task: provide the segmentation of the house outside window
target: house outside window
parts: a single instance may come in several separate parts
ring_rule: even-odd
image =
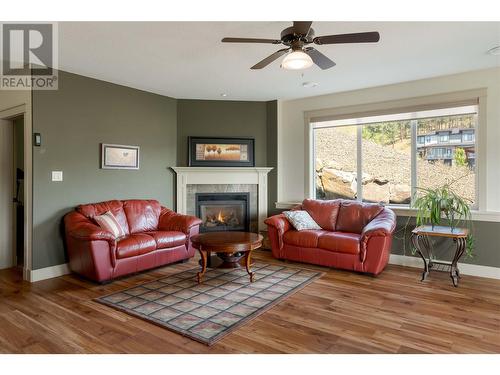
[[[472,131],[466,131],[468,132],[464,132],[462,138],[464,142],[474,142],[475,140],[474,132]]]
[[[450,182],[455,191],[471,201],[473,207],[476,201],[475,133],[478,121],[478,105],[467,106],[366,117],[355,117],[345,119],[312,123],[315,199],[330,199],[343,198],[394,205],[411,205],[420,188],[435,188]]]
[[[439,142],[441,143],[445,143],[449,142],[449,135],[448,133],[444,133],[443,135],[443,133],[439,135]]]

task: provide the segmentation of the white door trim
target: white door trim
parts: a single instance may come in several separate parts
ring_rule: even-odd
[[[31,105],[26,103],[0,111],[0,119],[11,119],[22,115],[24,118],[24,187],[24,254],[23,277],[24,280],[30,280],[30,274],[32,267],[32,225],[33,221],[32,216],[32,128]]]
[[[8,119],[0,119],[0,189],[0,269],[12,268],[15,264],[15,245],[16,240],[15,231],[15,210],[12,198],[14,195],[14,154],[13,150],[14,146],[14,125],[12,120]]]

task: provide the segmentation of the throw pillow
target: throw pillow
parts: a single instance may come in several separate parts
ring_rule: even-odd
[[[285,216],[295,229],[299,231],[304,230],[318,230],[322,229],[312,218],[307,211],[301,210],[297,210],[293,211],[285,211],[284,214]]]
[[[126,235],[126,233],[119,223],[115,216],[110,212],[112,211],[108,211],[102,215],[94,216],[94,219],[101,228],[110,232],[114,235],[116,239],[117,239]]]

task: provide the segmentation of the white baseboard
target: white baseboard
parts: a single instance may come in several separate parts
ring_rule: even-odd
[[[496,279],[500,279],[500,268],[487,266],[478,265],[463,263],[457,263],[461,274],[466,275],[483,277]],[[390,256],[389,263],[392,264],[419,268],[423,269],[423,262],[421,258],[417,257],[392,254]]]
[[[56,277],[62,276],[70,273],[69,264],[66,263],[58,265],[29,271],[29,282],[35,282]]]
[[[29,282],[35,282],[61,276],[71,273],[68,263],[29,271]],[[500,279],[500,268],[487,266],[478,265],[463,263],[458,263],[460,273],[464,275],[476,276],[496,279]],[[390,256],[389,263],[392,264],[418,268],[423,268],[423,263],[421,258],[417,257],[392,254]]]

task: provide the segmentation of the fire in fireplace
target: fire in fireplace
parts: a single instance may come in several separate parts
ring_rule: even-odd
[[[196,193],[196,211],[197,215],[202,221],[200,228],[200,232],[217,231],[249,231],[249,193]]]

